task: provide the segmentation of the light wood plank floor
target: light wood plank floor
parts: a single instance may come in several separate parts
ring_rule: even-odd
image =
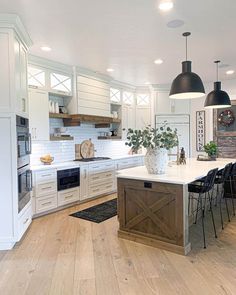
[[[75,294],[90,295],[127,295],[172,295],[176,294],[197,295],[236,294],[236,217],[228,224],[224,231],[219,233],[219,237],[216,241],[212,236],[212,230],[210,222],[207,227],[208,235],[208,248],[203,250],[200,224],[193,227],[191,231],[191,238],[194,244],[192,252],[186,257],[121,239],[117,237],[118,222],[116,217],[99,224],[92,223],[81,219],[70,217],[68,215],[79,210],[99,203],[114,198],[114,194],[89,203],[77,206],[43,217],[34,220],[30,228],[21,243],[17,244],[12,251],[0,252],[0,295],[42,295],[46,294],[59,295],[71,295]]]

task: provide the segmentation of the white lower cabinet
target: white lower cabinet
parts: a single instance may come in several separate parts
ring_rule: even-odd
[[[18,241],[19,241],[29,226],[32,220],[32,209],[31,200],[23,210],[24,211],[20,213],[18,217]]]
[[[81,201],[85,200],[89,198],[88,187],[88,181],[89,169],[88,165],[82,165],[80,168],[80,199]]]
[[[82,164],[80,167],[80,187],[73,188],[60,191],[57,191],[57,169],[54,168],[37,171],[34,172],[34,186],[32,194],[32,207],[34,210],[33,214],[45,214],[51,210],[91,198],[115,192],[117,184],[116,171],[119,170],[143,165],[143,156],[131,157],[118,160],[112,160],[99,163],[99,162],[87,164]]]
[[[36,204],[35,205],[35,209],[37,214],[57,208],[57,193],[56,193],[42,197],[39,197],[35,199]]]
[[[79,201],[79,188],[71,188],[73,189],[69,189],[61,191],[58,192],[58,206],[63,206],[74,202]]]

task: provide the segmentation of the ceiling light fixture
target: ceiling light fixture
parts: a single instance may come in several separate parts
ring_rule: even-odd
[[[110,68],[109,69],[108,67],[107,72],[114,72],[114,69]]]
[[[50,47],[46,46],[41,46],[43,47],[40,47],[42,51],[49,52],[52,50]]]
[[[228,75],[230,75],[234,74],[235,71],[233,70],[230,70],[226,71],[227,76]]]
[[[156,59],[154,62],[154,63],[159,65],[163,63],[163,60],[161,59]]]
[[[191,61],[187,61],[187,48],[188,50],[187,43],[187,37],[191,35],[191,33],[190,32],[186,32],[182,34],[186,39],[186,61],[182,62],[182,73],[177,76],[172,83],[170,92],[169,97],[173,99],[191,99],[200,97],[205,95],[205,90],[201,79],[197,74],[192,72],[191,69]]]
[[[220,108],[231,107],[231,104],[229,96],[226,91],[221,90],[221,83],[218,78],[218,65],[220,62],[221,61],[217,61],[213,62],[216,63],[216,72],[217,80],[218,81],[214,82],[214,90],[209,93],[206,98],[204,107],[207,108],[213,109],[214,108]]]
[[[159,5],[159,9],[163,11],[168,11],[172,9],[174,5],[172,1],[163,1],[165,2],[161,2]]]

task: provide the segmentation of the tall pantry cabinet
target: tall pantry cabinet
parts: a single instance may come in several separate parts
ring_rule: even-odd
[[[17,153],[16,130],[16,115],[28,117],[27,75],[27,52],[28,48],[31,44],[31,40],[18,16],[13,14],[0,14],[0,46],[1,50],[0,61],[0,87],[1,91],[0,102],[0,132],[1,136],[0,155],[0,235],[0,250],[11,249],[18,240],[19,240],[30,223],[31,219],[29,216],[24,224],[23,216],[18,216],[18,194],[17,171]]]

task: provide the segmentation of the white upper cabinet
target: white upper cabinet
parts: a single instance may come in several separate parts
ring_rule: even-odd
[[[0,112],[15,112],[20,115],[24,116],[28,116],[28,106],[27,83],[27,50],[23,44],[20,39],[12,30],[5,29],[1,28],[0,31],[0,44],[1,52],[0,61],[1,65],[0,70],[0,87],[1,91],[0,106]]]
[[[49,125],[49,105],[48,92],[42,90],[34,89],[30,89],[29,92],[29,115],[30,131],[32,139],[32,141],[44,141],[49,140],[49,132],[50,134]]]
[[[67,95],[71,96],[72,94],[72,79],[71,77],[66,75],[53,72],[51,72],[50,75],[50,88],[49,92],[65,95]]]
[[[119,89],[111,88],[110,89],[110,97],[111,103],[114,103],[121,104],[121,91]]]
[[[32,66],[29,66],[28,69],[28,86],[32,88],[38,88],[45,89],[46,87],[46,73],[44,69]]]
[[[134,105],[134,93],[126,91],[124,91],[123,94],[123,104],[128,105]]]
[[[78,113],[81,114],[100,116],[106,116],[110,117],[111,115],[109,88],[109,84],[107,82],[96,79],[96,78],[79,75],[77,78],[77,82],[78,104]]]
[[[136,97],[137,101],[136,108],[136,129],[142,129],[146,127],[151,124],[151,97],[149,93],[138,93]]]

